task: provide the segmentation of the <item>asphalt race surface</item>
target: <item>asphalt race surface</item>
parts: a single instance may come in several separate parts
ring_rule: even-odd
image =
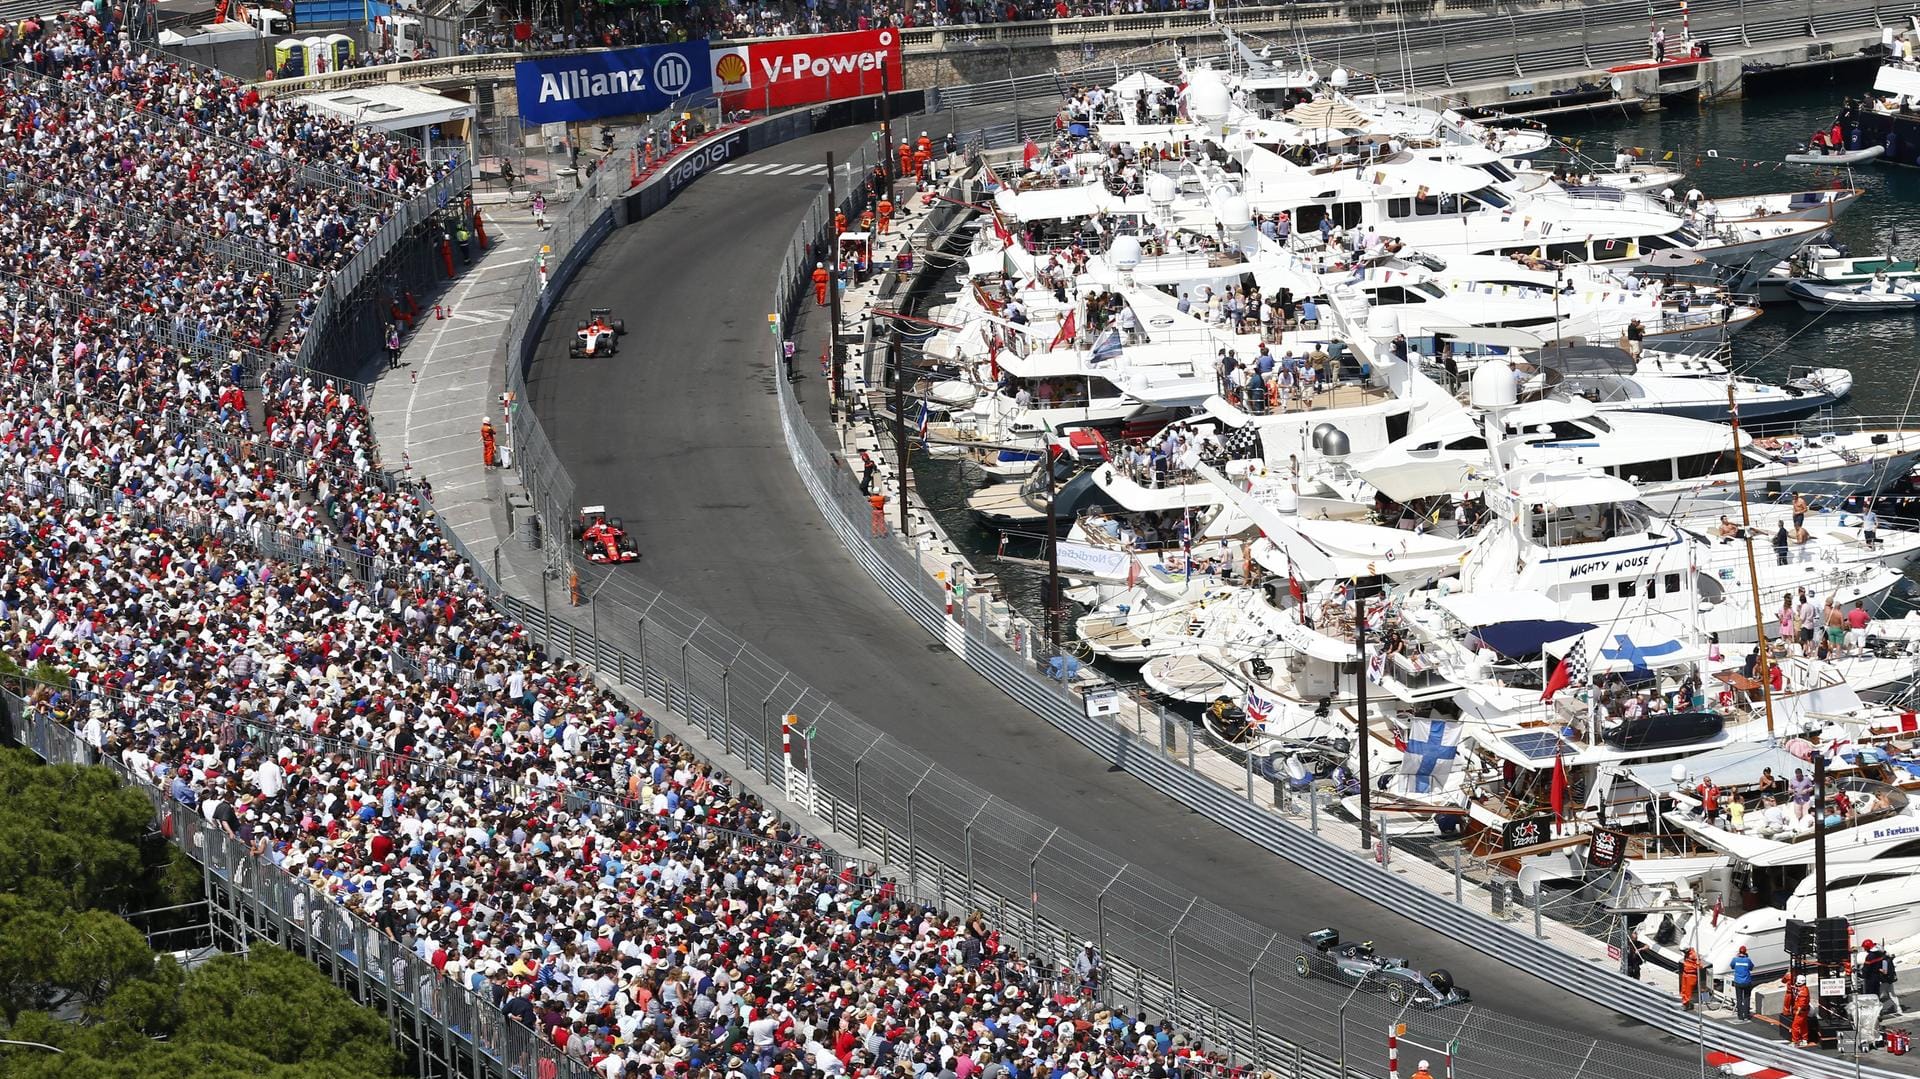
[[[971,783],[1113,853],[1115,866],[1128,862],[1287,936],[1329,925],[1428,967],[1447,966],[1480,1006],[1552,1026],[1574,1039],[1603,1038],[1687,1060],[1695,1050],[1472,950],[1271,855],[1115,770],[1002,694],[934,641],[878,588],[829,530],[797,479],[780,434],[765,310],[787,241],[808,204],[820,200],[827,180],[820,169],[765,169],[703,176],[660,214],[612,234],[577,276],[553,312],[529,386],[530,402],[576,482],[578,497],[622,515],[644,558],[624,569],[691,603],[872,725],[912,746]],[[569,360],[565,343],[590,307],[611,307],[630,331],[615,358]],[[743,161],[807,165],[845,153],[870,135],[854,127],[777,146]],[[827,388],[804,348],[796,363],[801,397],[816,406]]]

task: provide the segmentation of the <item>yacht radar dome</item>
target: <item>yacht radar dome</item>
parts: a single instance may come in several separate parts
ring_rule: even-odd
[[[1216,126],[1224,122],[1227,117],[1230,105],[1230,96],[1226,87],[1216,74],[1207,70],[1200,70],[1193,73],[1188,90],[1188,101],[1190,114],[1200,123]]]
[[[1506,361],[1490,361],[1482,364],[1474,371],[1471,383],[1471,401],[1476,408],[1487,410],[1513,408],[1517,402],[1517,390],[1512,367]]]
[[[1109,250],[1109,257],[1114,267],[1123,272],[1130,272],[1137,268],[1143,257],[1143,250],[1139,239],[1132,235],[1121,235],[1113,241]]]

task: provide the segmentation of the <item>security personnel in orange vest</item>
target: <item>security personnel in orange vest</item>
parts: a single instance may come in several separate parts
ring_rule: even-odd
[[[880,200],[877,207],[877,220],[878,232],[883,235],[889,233],[891,220],[894,210],[893,204],[889,198],[883,196]]]
[[[1798,1048],[1813,1044],[1812,1017],[1810,987],[1807,980],[1804,979],[1790,990],[1793,999],[1792,1016],[1790,1031],[1792,1044]]]
[[[493,468],[498,466],[497,444],[494,429],[490,420],[483,418],[481,429],[481,436],[483,452],[483,465],[488,468]]]
[[[907,140],[903,139],[898,149],[899,169],[899,176],[906,177],[912,174],[913,151]]]
[[[836,237],[845,232],[846,228],[847,220],[844,212],[836,211],[833,221],[834,229],[834,233]]]
[[[874,215],[873,210],[869,208],[862,211],[859,220],[860,227],[863,232],[872,232],[874,227]]]
[[[1688,948],[1681,963],[1679,978],[1679,993],[1683,1009],[1692,1011],[1698,992],[1701,962],[1695,949]]]
[[[828,301],[828,290],[831,278],[829,271],[824,267],[824,263],[816,263],[816,268],[811,275],[816,295],[817,306],[825,306]]]
[[[1410,1079],[1434,1079],[1429,1069],[1429,1062],[1426,1060],[1420,1060],[1416,1071],[1412,1073]]]
[[[932,141],[926,131],[922,131],[918,139],[916,146],[916,151],[921,152],[931,153]]]
[[[930,146],[924,145],[926,141],[923,136],[923,145],[914,153],[915,177],[924,177],[927,166],[932,156]]]

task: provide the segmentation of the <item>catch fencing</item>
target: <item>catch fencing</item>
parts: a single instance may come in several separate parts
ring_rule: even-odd
[[[1102,997],[1117,1006],[1168,1016],[1200,1040],[1285,1077],[1386,1072],[1385,1030],[1400,1021],[1422,1045],[1456,1044],[1455,1074],[1464,1078],[1555,1072],[1604,1079],[1677,1079],[1697,1072],[1693,1061],[1534,1025],[1473,1006],[1421,1011],[1320,979],[1310,950],[1161,880],[1152,867],[1118,863],[1106,852],[989,795],[850,715],[747,642],[629,574],[578,566],[580,606],[571,605],[570,531],[576,506],[571,478],[529,410],[519,409],[511,437],[550,559],[537,596],[510,593],[482,561],[463,550],[484,588],[543,644],[667,705],[745,770],[874,853],[907,887],[946,907],[980,909],[1024,948],[1064,967],[1089,940],[1108,958]],[[1193,743],[1185,726],[1136,707],[1093,718],[1085,698],[1047,675],[1050,658],[1034,626],[984,596],[969,597],[949,616],[945,589],[930,578],[926,546],[893,534],[870,536],[871,510],[845,463],[817,437],[785,381],[776,379],[783,431],[802,480],[862,567],[937,638],[1011,696],[1116,765],[1271,850],[1399,911],[1621,1012],[1671,1031],[1699,1020],[1678,1011],[1669,995],[1604,971],[1357,858],[1313,834],[1322,795],[1303,795],[1306,818],[1288,821],[1265,804],[1279,792],[1253,775],[1236,791],[1191,768]],[[510,383],[519,392],[551,298],[613,223],[613,198],[591,193],[556,222],[546,291],[529,288],[508,339]],[[792,323],[813,263],[821,260],[835,208],[824,203],[811,207],[789,241],[771,308]],[[1723,1026],[1702,1026],[1712,1041],[1747,1056],[1780,1057],[1775,1045]],[[1829,1063],[1808,1055],[1793,1066],[1803,1076],[1831,1074]],[[782,716],[796,716],[793,756],[782,752]],[[869,146],[853,162],[854,175],[875,162]]]

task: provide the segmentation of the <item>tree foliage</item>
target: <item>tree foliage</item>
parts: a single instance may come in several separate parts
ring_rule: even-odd
[[[28,752],[0,750],[0,893],[16,895],[45,911],[117,906],[133,899],[150,876],[144,872],[141,843],[154,817],[151,803],[140,793],[124,786],[108,769],[39,764]]]
[[[151,950],[140,930],[104,908],[144,902],[175,903],[199,894],[192,864],[147,841],[153,814],[146,797],[121,785],[108,769],[41,765],[27,753],[0,750],[0,1015],[5,1021],[5,1038],[54,1046],[62,1052],[0,1045],[0,1075],[32,1079],[389,1079],[400,1064],[381,1017],[357,1005],[309,963],[281,949],[258,944],[247,957],[221,956],[190,972]]]

